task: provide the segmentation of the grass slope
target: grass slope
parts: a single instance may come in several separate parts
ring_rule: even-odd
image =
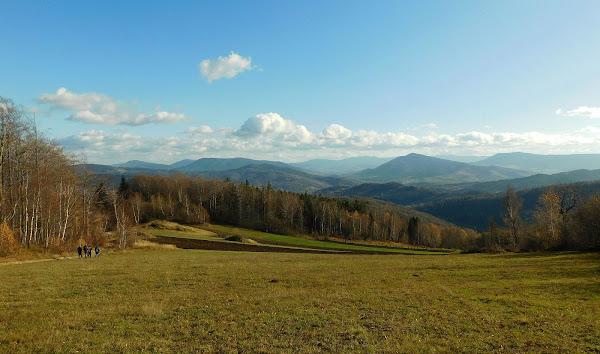
[[[446,254],[441,252],[433,251],[406,249],[386,247],[387,248],[355,244],[353,243],[346,243],[325,241],[306,238],[282,235],[246,229],[238,228],[231,226],[212,224],[210,228],[220,233],[231,234],[241,233],[246,237],[260,242],[275,243],[273,244],[301,247],[322,249],[341,250],[364,252],[398,253],[409,254]]]
[[[70,352],[83,351],[128,352],[132,351],[207,352],[281,352],[350,351],[373,352],[453,351],[566,352],[600,350],[600,260],[597,254],[481,255],[450,255],[445,257],[250,253],[198,251],[155,251],[108,254],[98,259],[75,259],[23,264],[10,264],[0,267],[0,352]]]

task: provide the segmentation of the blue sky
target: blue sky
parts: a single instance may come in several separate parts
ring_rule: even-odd
[[[239,156],[294,161],[320,157],[337,159],[353,156],[396,156],[414,152],[429,154],[488,155],[498,152],[521,151],[541,153],[600,153],[600,1],[392,1],[388,2],[316,1],[112,2],[39,2],[3,1],[0,5],[0,49],[0,95],[12,99],[33,113],[40,129],[76,154],[85,153],[89,162],[114,163],[134,159],[168,163],[187,158]]]

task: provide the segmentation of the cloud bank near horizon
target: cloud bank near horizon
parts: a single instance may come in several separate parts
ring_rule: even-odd
[[[571,133],[549,134],[532,131],[523,133],[505,132],[485,132],[473,131],[455,134],[442,134],[431,131],[419,136],[402,132],[379,132],[371,130],[352,130],[339,124],[331,124],[320,132],[311,132],[305,126],[283,117],[277,113],[271,112],[258,114],[249,118],[238,128],[219,128],[206,125],[192,126],[178,136],[146,137],[125,132],[109,132],[102,130],[89,130],[58,140],[62,145],[74,152],[85,151],[89,161],[101,163],[115,163],[136,159],[154,162],[171,163],[182,159],[208,157],[242,157],[288,161],[302,161],[314,158],[342,158],[368,155],[386,157],[398,156],[413,152],[428,154],[489,155],[500,152],[518,151],[544,153],[585,153],[596,152],[600,142],[596,127],[588,127]]]
[[[38,103],[47,105],[53,110],[76,111],[67,118],[67,120],[90,124],[109,125],[120,125],[137,126],[155,123],[175,123],[190,118],[181,113],[176,113],[160,110],[160,106],[156,106],[156,111],[151,113],[139,112],[135,110],[129,109],[127,104],[123,102],[119,102],[104,94],[98,94],[94,92],[78,94],[70,91],[64,87],[60,87],[54,94],[45,93],[35,98]]]

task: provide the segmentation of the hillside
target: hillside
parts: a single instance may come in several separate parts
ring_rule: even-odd
[[[192,163],[197,160],[189,159],[183,159],[185,160],[178,161],[169,165],[170,168],[172,169],[176,169],[181,168],[188,165]]]
[[[187,174],[198,175],[208,178],[224,179],[228,178],[234,182],[244,182],[247,180],[251,185],[258,186],[266,186],[269,182],[274,189],[281,189],[296,192],[313,192],[325,188],[342,185],[351,185],[356,183],[348,179],[340,177],[318,176],[286,166],[281,166],[269,164],[250,164],[237,169],[222,171],[208,171],[190,172]]]
[[[341,197],[355,196],[371,198],[390,202],[401,205],[408,205],[422,203],[430,201],[437,200],[448,197],[447,194],[436,192],[429,189],[412,186],[407,186],[394,182],[388,183],[368,183],[352,186],[344,186],[327,188],[320,191],[323,195]]]
[[[433,157],[436,157],[442,159],[466,163],[471,163],[478,162],[488,157],[489,156],[471,156],[451,155],[437,155]]]
[[[446,220],[440,218],[431,214],[409,207],[401,205],[392,202],[366,197],[354,197],[359,201],[364,203],[369,206],[383,209],[383,210],[396,212],[399,216],[406,220],[412,217],[419,217],[423,221],[443,226],[450,226],[454,224]]]
[[[439,189],[458,194],[493,193],[504,192],[509,184],[517,190],[521,190],[546,186],[557,184],[567,184],[581,182],[591,182],[600,180],[600,169],[596,170],[579,170],[548,175],[549,174],[538,174],[526,177],[487,182],[471,183],[464,183],[453,185],[446,185]]]
[[[391,158],[381,158],[369,156],[365,156],[361,157],[356,157],[339,160],[319,159],[315,159],[303,162],[295,163],[291,163],[290,165],[310,172],[322,174],[335,175],[341,175],[355,173],[365,169],[377,167],[391,160]]]
[[[153,163],[137,160],[132,160],[127,162],[119,164],[111,165],[114,167],[135,168],[150,169],[163,170],[170,169],[169,165]]]
[[[284,167],[289,165],[277,161],[257,160],[242,158],[203,158],[177,168],[175,169],[179,171],[190,172],[213,171],[224,171],[238,169],[250,165],[272,165]]]
[[[490,181],[510,178],[523,177],[531,174],[526,172],[502,167],[488,166],[479,166],[412,153],[408,155],[396,158],[374,169],[368,169],[352,175],[352,177],[364,182],[397,182],[407,184],[446,184],[464,182],[475,182]]]
[[[584,169],[600,169],[600,154],[580,154],[558,155],[545,155],[517,152],[512,153],[500,153],[474,163],[481,166],[499,166],[535,172],[536,173],[556,173]]]

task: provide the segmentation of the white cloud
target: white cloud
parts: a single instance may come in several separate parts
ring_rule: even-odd
[[[309,143],[313,141],[314,137],[312,133],[303,125],[299,125],[290,120],[282,118],[278,113],[261,113],[246,120],[242,126],[234,134],[240,137],[251,138],[276,139],[285,144]]]
[[[340,141],[350,138],[352,135],[352,131],[340,125],[336,124],[332,124],[324,129],[320,136],[325,139],[330,139]]]
[[[56,94],[43,94],[36,98],[39,103],[48,104],[54,107],[51,108],[77,111],[68,117],[68,120],[92,124],[109,125],[125,125],[136,126],[153,123],[173,123],[187,119],[189,118],[181,113],[174,113],[165,111],[161,111],[159,104],[155,108],[156,112],[152,113],[144,113],[131,110],[126,108],[127,104],[117,102],[108,96],[94,93],[86,93],[80,94],[69,92],[66,88],[62,87],[57,90]]]
[[[210,134],[214,133],[214,130],[209,126],[204,125],[206,126],[190,127],[185,131],[189,134],[197,136],[211,135]]]
[[[40,103],[45,104],[49,104],[58,108],[69,110],[89,110],[96,105],[107,101],[111,101],[111,99],[103,95],[99,95],[95,93],[76,94],[68,91],[65,87],[60,87],[55,94],[43,94],[35,99]]]
[[[61,143],[75,152],[85,149],[89,156],[89,161],[111,163],[135,159],[159,162],[173,162],[181,159],[207,157],[244,157],[290,161],[307,160],[313,158],[334,158],[358,156],[397,156],[415,152],[433,155],[443,153],[447,154],[484,155],[499,152],[521,151],[541,153],[572,153],[597,152],[600,145],[600,128],[587,127],[577,131],[552,134],[537,132],[494,132],[488,133],[473,131],[455,134],[441,134],[433,132],[420,136],[412,135],[402,132],[380,132],[369,130],[353,131],[339,124],[332,124],[319,133],[310,132],[306,127],[275,113],[262,113],[248,119],[236,130],[229,128],[215,128],[208,125],[189,127],[183,136],[143,137],[124,132],[113,133],[100,130],[92,130],[62,139]]]
[[[600,118],[600,107],[582,106],[572,110],[564,111],[560,108],[556,110],[556,115],[562,115],[572,117],[581,117],[596,118]]]
[[[247,71],[254,69],[251,62],[251,57],[243,57],[232,51],[229,56],[225,57],[220,56],[215,60],[204,59],[199,65],[199,70],[209,83],[222,78],[232,78],[241,73]]]
[[[175,123],[187,118],[184,114],[178,113],[173,113],[164,111],[156,112],[152,114],[139,113],[128,111],[116,111],[113,113],[97,113],[89,111],[81,111],[71,115],[68,119],[70,120],[93,124],[110,125],[125,125],[136,126],[154,123]]]

